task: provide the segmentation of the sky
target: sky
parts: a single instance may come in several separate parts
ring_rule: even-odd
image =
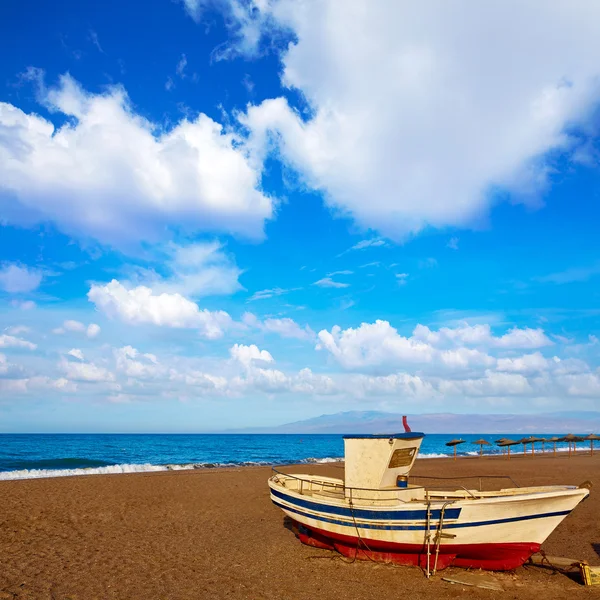
[[[600,410],[600,5],[585,0],[469,2],[374,0],[149,0],[145,3],[9,0],[0,3],[0,352],[0,432],[197,432],[274,425],[347,410],[380,410],[404,413],[529,413]]]

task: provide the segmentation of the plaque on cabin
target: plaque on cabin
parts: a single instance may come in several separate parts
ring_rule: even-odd
[[[415,446],[410,448],[404,448],[396,449],[393,453],[389,462],[388,468],[393,469],[391,468],[405,467],[410,466],[416,451]]]

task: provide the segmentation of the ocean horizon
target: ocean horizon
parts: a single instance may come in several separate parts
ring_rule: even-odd
[[[0,480],[7,480],[97,474],[107,474],[232,467],[336,462],[343,458],[343,434],[239,434],[233,433],[171,434],[75,434],[71,433],[51,434],[6,434],[0,434]],[[524,434],[507,433],[502,434],[430,434],[425,436],[419,454],[419,458],[439,458],[453,455],[453,448],[446,446],[447,442],[458,437],[466,441],[457,447],[457,456],[476,456],[480,448],[472,442],[482,437],[491,443],[483,448],[487,455],[501,454],[501,449],[493,443],[502,436],[520,440]],[[556,450],[567,451],[567,444],[559,443]],[[546,451],[552,450],[552,444],[546,444]],[[536,452],[541,451],[541,444],[537,443]],[[513,451],[523,450],[518,445]],[[540,437],[551,437],[550,433]]]

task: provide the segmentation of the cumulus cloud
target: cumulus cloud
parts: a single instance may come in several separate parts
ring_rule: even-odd
[[[100,310],[108,316],[133,325],[150,324],[163,327],[198,329],[199,334],[209,339],[214,339],[222,336],[224,331],[231,323],[231,318],[225,311],[211,311],[199,308],[198,305],[177,293],[169,293],[154,294],[153,290],[145,286],[140,286],[129,289],[115,279],[107,284],[93,284],[88,294],[88,299]]]
[[[513,349],[533,349],[553,345],[552,341],[547,337],[542,329],[522,328],[512,328],[505,334],[501,336],[494,336],[489,324],[470,325],[466,323],[461,326],[453,328],[443,327],[436,331],[432,331],[429,327],[420,324],[415,327],[413,334],[414,338],[420,340],[437,347],[458,344]]]
[[[238,23],[233,42],[240,52],[254,53],[263,39],[289,32],[292,41],[281,45],[281,84],[301,92],[311,109],[309,118],[299,113],[283,98],[270,99],[248,109],[245,120],[259,152],[275,144],[284,160],[298,170],[307,185],[323,192],[324,199],[337,213],[350,214],[362,225],[398,239],[427,227],[469,226],[492,203],[492,190],[509,190],[513,201],[529,201],[548,184],[552,164],[548,153],[577,153],[597,103],[600,48],[597,42],[600,5],[584,1],[554,3],[543,12],[534,0],[519,3],[519,11],[504,1],[450,3],[440,0],[424,3],[361,0],[310,2],[286,0],[240,2],[229,0],[227,14]]]
[[[232,359],[238,362],[245,367],[249,367],[258,363],[273,363],[274,360],[271,354],[265,350],[261,350],[254,344],[250,345],[236,344],[230,348],[230,355]]]
[[[13,263],[4,263],[0,269],[0,288],[6,292],[11,293],[27,293],[36,290],[39,286],[42,280],[42,274],[38,270],[32,269],[26,266]],[[0,153],[1,151],[1,142],[0,140]],[[0,183],[0,194],[2,188]]]
[[[73,348],[67,352],[68,355],[78,359],[78,360],[83,361],[84,361],[84,356],[82,350],[80,349]]]
[[[314,339],[315,335],[314,331],[307,325],[303,327],[290,318],[268,318],[262,321],[252,313],[246,312],[242,318],[242,322],[249,327],[258,329],[268,333],[274,333],[284,338],[293,338],[301,340],[310,340]]]
[[[150,379],[164,374],[165,370],[159,363],[158,359],[153,354],[142,354],[135,348],[129,345],[114,350],[114,354],[117,370],[122,373],[130,377],[145,379]]]
[[[77,391],[77,384],[63,377],[57,378],[52,378],[44,376],[35,376],[30,378],[8,379],[0,379],[0,392],[8,394],[12,393],[19,394],[24,394],[42,390],[46,391],[65,392],[71,393]]]
[[[537,348],[553,344],[541,329],[515,328],[500,336],[494,336],[489,325],[465,325],[454,328],[444,327],[434,331],[423,325],[417,325],[411,337],[402,336],[388,321],[378,320],[374,323],[363,323],[357,328],[350,328],[343,330],[338,326],[334,326],[331,331],[323,330],[319,332],[317,349],[327,350],[342,366],[349,369],[372,368],[392,370],[400,365],[433,365],[450,369],[465,369],[477,367],[489,367],[496,364],[497,359],[486,352],[491,349],[507,350]],[[510,367],[511,361],[505,361],[502,367],[503,371],[518,370]],[[532,357],[523,359],[532,363]]]
[[[91,362],[74,362],[63,359],[59,365],[65,376],[69,380],[84,382],[107,382],[114,381],[115,377],[109,370],[104,367],[95,364]]]
[[[61,335],[67,332],[78,333],[84,333],[89,339],[93,339],[99,334],[101,330],[100,326],[94,323],[90,323],[87,327],[84,323],[74,320],[65,320],[61,326],[52,330],[53,334]]]
[[[13,336],[4,334],[0,334],[0,348],[23,348],[31,350],[35,350],[37,347],[37,345],[33,343],[23,339]]]
[[[217,241],[191,243],[186,245],[170,244],[157,253],[157,260],[161,265],[162,270],[166,272],[164,276],[157,274],[154,270],[146,269],[138,269],[133,272],[129,282],[131,286],[142,285],[152,288],[155,293],[178,293],[185,296],[200,297],[232,294],[243,289],[238,279],[242,272],[235,263],[233,257],[226,253],[222,244]]]
[[[56,87],[47,88],[40,84],[39,97],[44,105],[66,123],[58,128],[38,114],[27,113],[8,103],[0,103],[0,203],[5,220],[20,223],[25,212],[29,220],[52,220],[65,232],[80,237],[92,237],[102,242],[128,248],[142,241],[155,241],[167,237],[169,225],[185,231],[219,231],[261,238],[264,221],[272,216],[273,202],[260,189],[260,168],[251,163],[235,134],[226,132],[220,124],[203,114],[191,120],[184,119],[168,130],[136,113],[123,87],[113,86],[98,94],[87,92],[70,75],[63,75]],[[28,286],[32,288],[35,280],[30,279]]]
[[[17,325],[15,326],[11,326],[6,328],[5,330],[7,334],[17,336],[24,333],[29,333],[31,330],[31,328],[27,326],[21,325]]]

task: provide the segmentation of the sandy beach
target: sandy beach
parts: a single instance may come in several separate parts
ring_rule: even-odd
[[[535,567],[522,567],[513,572],[494,575],[507,591],[499,592],[448,584],[440,577],[460,573],[461,569],[447,569],[428,582],[419,568],[399,567],[357,561],[349,565],[334,553],[301,545],[284,523],[283,513],[271,504],[266,483],[270,468],[246,468],[76,477],[0,482],[0,599],[71,600],[115,599],[132,600],[219,598],[286,599],[401,597],[410,591],[411,598],[497,597],[526,599],[549,598],[589,598],[597,595],[597,588],[586,588],[568,577]],[[596,482],[589,499],[579,506],[560,526],[542,547],[547,553],[581,559],[600,566],[600,456],[555,457],[538,455],[510,459],[494,458],[418,459],[412,475],[510,475],[521,485]],[[287,466],[287,472],[310,472],[342,476],[342,465]]]

